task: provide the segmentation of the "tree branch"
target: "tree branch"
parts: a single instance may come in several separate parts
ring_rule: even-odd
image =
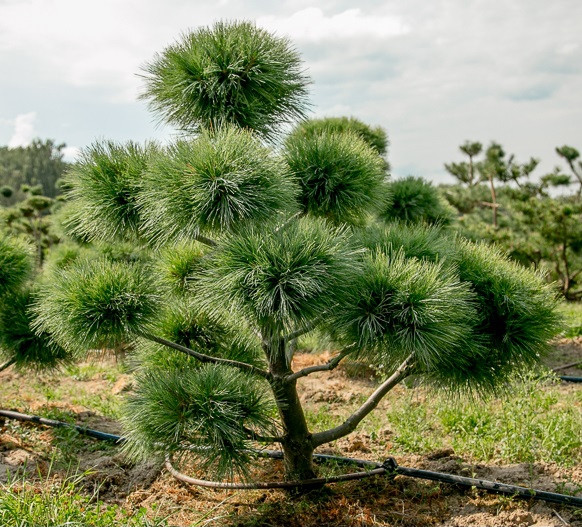
[[[313,320],[307,324],[300,328],[285,336],[284,339],[287,343],[311,331],[316,328],[323,319],[325,312]]]
[[[269,372],[256,367],[247,363],[223,358],[215,357],[198,352],[187,347],[148,333],[140,333],[139,335],[142,337],[174,349],[194,358],[204,363],[209,363],[220,364],[233,367],[238,369],[261,377],[268,380],[272,379],[272,374]]]
[[[357,426],[371,411],[375,409],[383,397],[395,386],[408,376],[414,367],[413,360],[412,353],[396,370],[390,377],[379,386],[360,408],[349,417],[341,425],[312,435],[312,443],[314,447],[333,441],[348,434],[354,430]]]
[[[243,430],[249,435],[250,439],[258,442],[271,443],[280,443],[283,441],[283,437],[271,436],[263,436],[243,426]]]
[[[317,365],[305,368],[297,372],[292,373],[284,378],[282,382],[292,382],[302,377],[310,375],[312,373],[322,371],[330,371],[336,368],[339,364],[341,360],[354,351],[355,343],[345,348],[337,355],[326,363],[321,365]]]
[[[194,235],[194,239],[199,242],[211,247],[215,247],[219,244],[216,241],[203,235],[199,234],[195,236]]]

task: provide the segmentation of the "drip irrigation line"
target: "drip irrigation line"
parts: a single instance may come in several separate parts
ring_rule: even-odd
[[[100,440],[111,441],[117,444],[124,442],[125,438],[119,436],[73,424],[60,421],[12,411],[0,409],[0,417],[3,417],[24,422],[30,422],[56,428],[65,428],[74,429],[81,434]]]
[[[394,458],[389,458],[382,463],[360,459],[324,454],[313,454],[314,461],[319,463],[331,461],[343,465],[353,465],[367,470],[334,476],[297,481],[238,483],[218,482],[196,479],[183,474],[174,468],[170,457],[166,456],[166,468],[176,479],[194,485],[225,489],[265,489],[305,487],[322,485],[328,483],[362,479],[379,475],[385,475],[389,477],[400,475],[452,484],[457,486],[474,487],[494,493],[578,507],[582,508],[582,497],[578,497],[543,491],[486,480],[406,467],[398,465]],[[51,427],[72,428],[83,434],[99,440],[107,440],[121,445],[127,438],[56,420],[0,409],[0,417],[38,424]],[[257,455],[276,459],[283,459],[283,452],[274,450],[253,450]]]
[[[223,482],[195,479],[180,472],[173,467],[171,458],[167,456],[165,462],[166,469],[177,479],[188,484],[210,488],[221,489],[240,490],[263,489],[278,489],[320,486],[329,483],[363,479],[369,477],[386,473],[386,469],[381,466],[372,470],[319,478],[314,478],[296,481],[253,482],[249,483]]]
[[[580,383],[582,383],[582,377],[572,376],[560,376],[560,379],[567,382]]]

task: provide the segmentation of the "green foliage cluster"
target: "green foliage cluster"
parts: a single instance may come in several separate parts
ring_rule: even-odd
[[[131,142],[126,145],[120,145],[110,141],[103,143],[96,143],[82,152],[81,159],[64,178],[68,198],[76,204],[66,221],[69,233],[85,240],[101,239],[109,240],[121,234],[128,237],[137,235],[139,226],[139,215],[136,196],[150,152],[154,148],[151,144],[143,147]]]
[[[326,130],[314,135],[292,134],[286,139],[284,155],[292,174],[300,184],[300,203],[303,213],[324,217],[337,224],[356,224],[364,222],[367,214],[377,211],[385,204],[387,196],[385,182],[384,164],[378,154],[366,142],[353,132],[334,133]]]
[[[391,182],[389,186],[390,196],[390,204],[382,211],[381,216],[385,221],[402,221],[410,223],[422,223],[447,225],[453,221],[454,211],[435,188],[428,182],[421,178],[409,177]]]
[[[167,152],[154,157],[144,178],[143,189],[138,198],[143,216],[143,233],[156,244],[163,244],[172,239],[192,240],[201,232],[231,230],[248,220],[267,220],[293,203],[296,188],[286,175],[286,170],[281,161],[250,132],[229,126],[214,132],[204,131],[193,140],[179,142],[171,146]]]
[[[249,22],[232,23],[218,22],[211,28],[201,28],[185,35],[177,42],[156,56],[145,68],[146,89],[142,97],[148,101],[151,109],[167,122],[187,131],[198,131],[202,128],[217,130],[227,123],[255,131],[264,138],[274,139],[282,126],[304,116],[306,101],[308,79],[304,74],[299,55],[285,38],[275,36]]]
[[[29,246],[18,239],[1,235],[0,238],[0,295],[3,295],[16,289],[24,283],[29,277],[32,271],[32,266],[31,251]]]
[[[273,413],[273,403],[268,393],[268,387],[231,368],[208,364],[194,370],[185,375],[179,368],[142,371],[136,378],[138,389],[127,401],[125,427],[132,439],[126,450],[140,459],[160,450],[159,443],[170,453],[183,451],[185,445],[199,455],[200,467],[220,478],[246,472],[252,456],[249,450],[253,433],[269,433],[275,429],[273,421],[270,417]],[[245,423],[252,432],[251,436],[241,423]]]
[[[156,315],[160,302],[152,276],[143,266],[114,262],[103,258],[96,260],[82,260],[64,269],[57,269],[49,281],[43,285],[43,293],[44,301],[38,303],[35,310],[37,315],[36,323],[39,331],[49,331],[54,341],[72,351],[83,351],[89,349],[112,348],[132,340],[135,335],[147,330]]]
[[[356,249],[351,244],[346,230],[330,227],[322,220],[314,219],[293,220],[282,228],[269,229],[253,227],[226,238],[210,259],[207,270],[198,286],[204,303],[211,309],[226,306],[247,320],[252,321],[264,335],[306,325],[329,307],[342,300],[348,288],[352,287],[349,282],[359,268]]]
[[[365,143],[376,151],[379,155],[384,156],[387,154],[388,146],[388,138],[384,129],[380,127],[372,127],[358,119],[353,117],[328,117],[317,119],[309,119],[302,122],[296,126],[289,136],[289,140],[298,140],[298,136],[309,140],[318,135],[353,133],[361,138]]]

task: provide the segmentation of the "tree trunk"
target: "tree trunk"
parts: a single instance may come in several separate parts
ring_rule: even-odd
[[[296,380],[286,382],[284,378],[293,373],[286,358],[286,347],[284,339],[279,339],[272,347],[276,349],[265,349],[268,358],[269,356],[270,370],[274,378],[270,381],[283,427],[283,437],[282,446],[284,454],[285,479],[291,481],[315,478],[316,474],[313,464],[313,453],[314,449],[296,387]]]
[[[489,180],[492,200],[493,222],[494,229],[498,227],[497,212],[496,192],[493,180],[493,177],[490,173],[488,177]]]

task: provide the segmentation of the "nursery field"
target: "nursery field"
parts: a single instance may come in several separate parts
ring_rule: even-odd
[[[492,495],[476,489],[459,489],[449,485],[398,476],[392,480],[384,476],[330,485],[327,489],[296,497],[278,490],[224,491],[189,487],[176,481],[157,460],[135,465],[126,460],[117,446],[87,438],[70,429],[48,429],[7,420],[0,424],[0,522],[1,526],[66,525],[108,526],[281,525],[299,526],[320,525],[373,526],[377,525],[542,526],[582,525],[582,512],[569,507]],[[353,433],[320,452],[381,461],[392,455],[401,465],[504,482],[553,492],[582,495],[582,390],[579,384],[562,383],[547,368],[516,381],[511,391],[486,400],[459,398],[409,383],[397,387]],[[71,366],[58,373],[21,374],[11,369],[0,373],[0,399],[3,407],[79,424],[111,433],[122,432],[118,420],[124,395],[132,390],[132,376],[122,360],[102,355],[89,362]],[[310,426],[317,430],[338,424],[366,399],[375,386],[374,371],[364,366],[347,365],[328,374],[316,374],[300,380],[300,391]],[[582,338],[558,340],[547,365],[551,367],[572,363],[582,356]],[[266,460],[253,469],[252,476],[260,481],[282,479],[282,468],[279,461]],[[296,354],[294,369],[325,362],[330,355],[329,351]],[[581,375],[582,368],[574,366],[559,372],[563,375]],[[338,468],[321,466],[321,474],[337,472]],[[196,476],[195,466],[184,470]]]

